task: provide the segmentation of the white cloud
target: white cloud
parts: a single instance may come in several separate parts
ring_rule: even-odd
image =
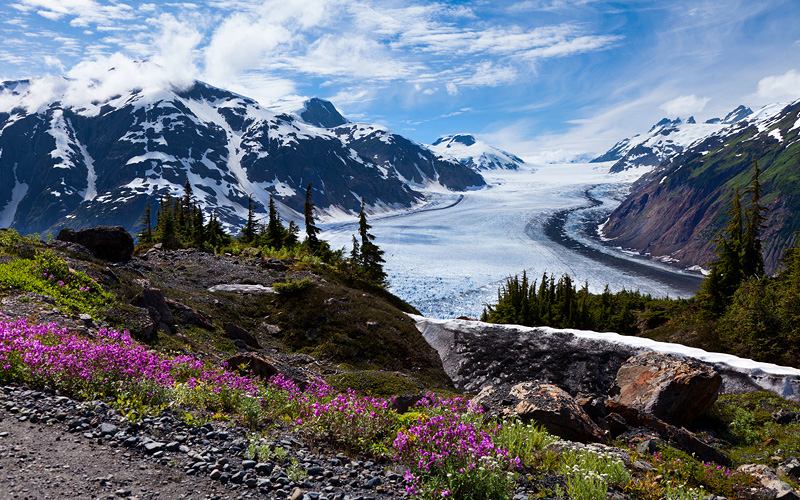
[[[693,94],[691,95],[684,95],[666,102],[660,106],[660,109],[664,110],[671,116],[685,116],[700,112],[711,99],[707,97],[698,97]]]
[[[281,45],[292,43],[293,35],[281,25],[272,23],[265,19],[253,19],[243,14],[234,14],[226,19],[217,28],[204,52],[205,60],[205,72],[211,80],[220,80],[225,82],[235,80],[238,74],[247,70],[263,67],[265,63],[274,58],[273,52]]]
[[[129,19],[133,18],[133,8],[123,3],[114,3],[110,5],[102,5],[93,0],[21,0],[12,6],[24,12],[35,11],[39,15],[51,20],[57,20],[63,17],[74,17],[69,23],[74,26],[87,27],[91,24],[111,24],[112,21]]]
[[[44,63],[46,67],[54,69],[62,73],[66,70],[62,62],[56,57],[50,55],[46,55],[44,59]]]
[[[507,65],[497,65],[490,61],[482,61],[475,69],[473,73],[461,78],[457,79],[457,83],[462,86],[486,86],[493,87],[515,81],[517,77],[517,71],[513,66]]]
[[[788,99],[795,99],[800,97],[800,73],[793,69],[782,75],[769,76],[762,79],[758,82],[758,88],[757,92],[758,96],[773,102]]]
[[[458,88],[454,83],[450,82],[449,82],[447,83],[446,84],[446,89],[448,94],[452,96],[454,96],[458,94],[459,93]]]

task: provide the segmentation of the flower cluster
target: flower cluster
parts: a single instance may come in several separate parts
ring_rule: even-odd
[[[423,498],[438,498],[453,495],[458,498],[504,498],[508,493],[513,482],[513,472],[520,466],[519,457],[509,457],[508,451],[495,445],[492,439],[498,428],[482,429],[459,412],[444,412],[428,417],[422,416],[418,423],[398,433],[394,443],[397,453],[396,458],[409,465],[410,469],[406,475],[408,493]],[[446,408],[453,408],[453,400],[441,400]]]

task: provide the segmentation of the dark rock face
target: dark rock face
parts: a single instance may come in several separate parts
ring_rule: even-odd
[[[571,396],[556,386],[539,382],[524,382],[516,385],[498,387],[490,386],[483,389],[472,401],[476,405],[482,406],[493,414],[516,417],[525,422],[535,422],[546,428],[550,433],[571,441],[588,442],[606,442],[602,431]]]
[[[330,128],[345,124],[348,122],[338,111],[331,102],[317,98],[312,98],[305,103],[305,108],[300,114],[301,119],[309,124],[325,128]]]
[[[134,248],[133,237],[121,226],[99,226],[78,231],[69,228],[61,229],[56,239],[65,242],[78,244],[90,250],[95,257],[113,262],[122,262],[130,259]]]
[[[574,396],[582,393],[591,399],[607,395],[614,384],[620,367],[630,358],[644,352],[677,349],[676,345],[638,339],[636,346],[624,344],[626,337],[614,334],[576,333],[566,330],[488,324],[477,321],[443,320],[412,316],[425,339],[438,353],[445,371],[456,387],[462,390],[476,392],[489,385],[515,384],[531,380],[538,380],[556,385]],[[720,394],[735,394],[759,391],[769,391],[794,401],[800,401],[800,377],[794,369],[772,373],[759,369],[743,368],[744,361],[732,356],[713,363],[706,363],[719,373],[722,379]]]
[[[676,425],[687,425],[708,411],[716,400],[722,380],[720,375],[708,366],[684,357],[653,352],[647,352],[627,360],[619,369],[612,393],[615,401]]]

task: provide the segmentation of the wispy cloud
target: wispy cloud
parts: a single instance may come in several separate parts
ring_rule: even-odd
[[[685,95],[672,99],[658,107],[672,116],[685,116],[702,111],[710,100],[708,97],[698,97],[692,94],[693,95]]]
[[[778,100],[783,99],[797,99],[800,95],[800,73],[793,69],[781,75],[768,76],[762,79],[758,82],[757,93],[761,98]]]

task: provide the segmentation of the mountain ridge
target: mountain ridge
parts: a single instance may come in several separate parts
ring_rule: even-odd
[[[259,214],[264,214],[271,194],[286,217],[300,218],[307,185],[313,182],[312,197],[319,210],[358,212],[362,196],[371,209],[407,209],[424,201],[424,188],[434,186],[457,191],[485,186],[481,176],[460,163],[438,156],[432,151],[379,125],[348,123],[329,102],[319,99],[308,101],[306,119],[327,127],[305,123],[300,118],[261,107],[255,100],[197,81],[185,87],[139,88],[101,100],[80,100],[67,79],[49,79],[5,82],[0,85],[0,220],[24,232],[53,232],[66,225],[78,228],[101,224],[119,224],[133,230],[146,202],[156,205],[161,195],[181,196],[187,179],[206,217],[215,210],[221,222],[233,232],[247,219],[247,196],[253,196]],[[52,91],[47,99],[38,94],[42,86]]]

